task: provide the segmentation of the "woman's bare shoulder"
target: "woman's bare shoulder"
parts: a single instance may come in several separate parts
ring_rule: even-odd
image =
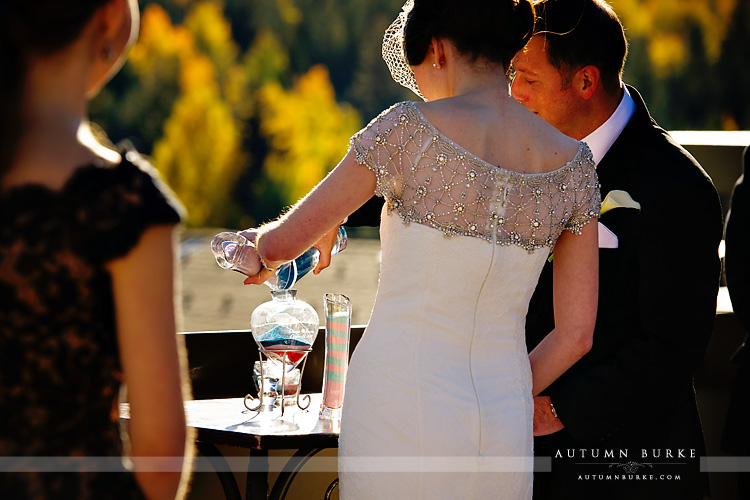
[[[580,146],[579,141],[562,133],[553,126],[524,108],[519,104],[520,111],[514,117],[515,124],[508,129],[513,141],[518,144],[522,144],[529,153],[539,171],[547,171],[557,168],[574,159],[578,153]]]
[[[492,164],[523,173],[539,173],[553,170],[562,166],[576,157],[579,147],[579,141],[565,135],[515,101],[509,100],[495,106],[473,101],[457,99],[444,99],[436,101],[415,104],[429,122],[446,136],[472,153]]]

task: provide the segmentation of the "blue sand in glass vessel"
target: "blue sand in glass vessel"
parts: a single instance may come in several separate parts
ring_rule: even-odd
[[[312,248],[293,261],[290,265],[284,265],[279,268],[276,276],[277,280],[276,288],[284,290],[291,288],[298,280],[306,275],[316,266],[319,259],[319,253],[317,249]]]
[[[278,325],[267,332],[257,337],[256,341],[264,348],[272,347],[279,348],[306,349],[312,346],[309,342],[289,328],[283,325]]]
[[[265,284],[275,290],[287,290],[293,287],[295,283],[315,268],[319,260],[320,253],[316,248],[312,247],[293,261],[279,267],[275,275],[268,279]],[[344,227],[340,225],[337,235],[337,239],[331,251],[332,256],[344,250],[347,246],[348,238]]]

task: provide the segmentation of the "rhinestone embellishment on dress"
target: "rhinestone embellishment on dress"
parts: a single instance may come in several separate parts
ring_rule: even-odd
[[[600,205],[599,185],[590,149],[582,142],[573,160],[553,171],[539,174],[523,174],[489,164],[447,138],[428,121],[413,102],[401,102],[386,110],[352,138],[351,143],[357,162],[375,172],[377,179],[376,194],[385,197],[388,213],[396,211],[406,224],[413,222],[439,229],[447,236],[471,236],[501,245],[518,245],[529,252],[546,247],[552,247],[564,229],[579,234],[586,223],[599,215]]]

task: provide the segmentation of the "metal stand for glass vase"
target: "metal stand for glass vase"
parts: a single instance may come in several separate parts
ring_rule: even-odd
[[[267,411],[273,411],[276,402],[280,394],[281,400],[280,405],[282,418],[284,414],[286,393],[286,365],[291,364],[287,362],[289,352],[297,354],[304,353],[304,357],[295,367],[299,366],[300,372],[300,378],[294,398],[297,407],[301,410],[305,410],[309,407],[311,399],[309,394],[303,395],[304,407],[300,402],[300,394],[302,378],[308,356],[313,348],[291,350],[267,349],[259,348],[260,366],[260,371],[258,383],[259,388],[258,403],[256,407],[250,407],[247,402],[256,400],[251,394],[247,394],[244,399],[244,405],[248,410],[256,412]],[[263,357],[265,355],[267,359],[282,363],[281,388],[265,387],[266,381],[271,379],[266,379],[263,372],[264,368]],[[270,401],[264,401],[267,397]]]

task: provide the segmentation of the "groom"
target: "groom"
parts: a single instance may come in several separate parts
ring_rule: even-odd
[[[700,457],[706,453],[693,386],[693,376],[704,355],[713,326],[720,273],[718,246],[722,236],[722,212],[715,188],[698,163],[652,120],[638,91],[620,81],[628,46],[621,23],[610,6],[601,0],[546,0],[539,5],[539,19],[532,40],[514,59],[515,75],[511,93],[520,103],[568,135],[588,143],[595,157],[602,195],[622,203],[609,211],[605,201],[600,220],[600,290],[598,314],[592,350],[535,400],[535,456],[552,458],[552,472],[534,474],[534,499],[702,499],[708,492],[707,474],[700,472]],[[546,264],[527,314],[527,344],[531,350],[553,327],[553,263]]]

